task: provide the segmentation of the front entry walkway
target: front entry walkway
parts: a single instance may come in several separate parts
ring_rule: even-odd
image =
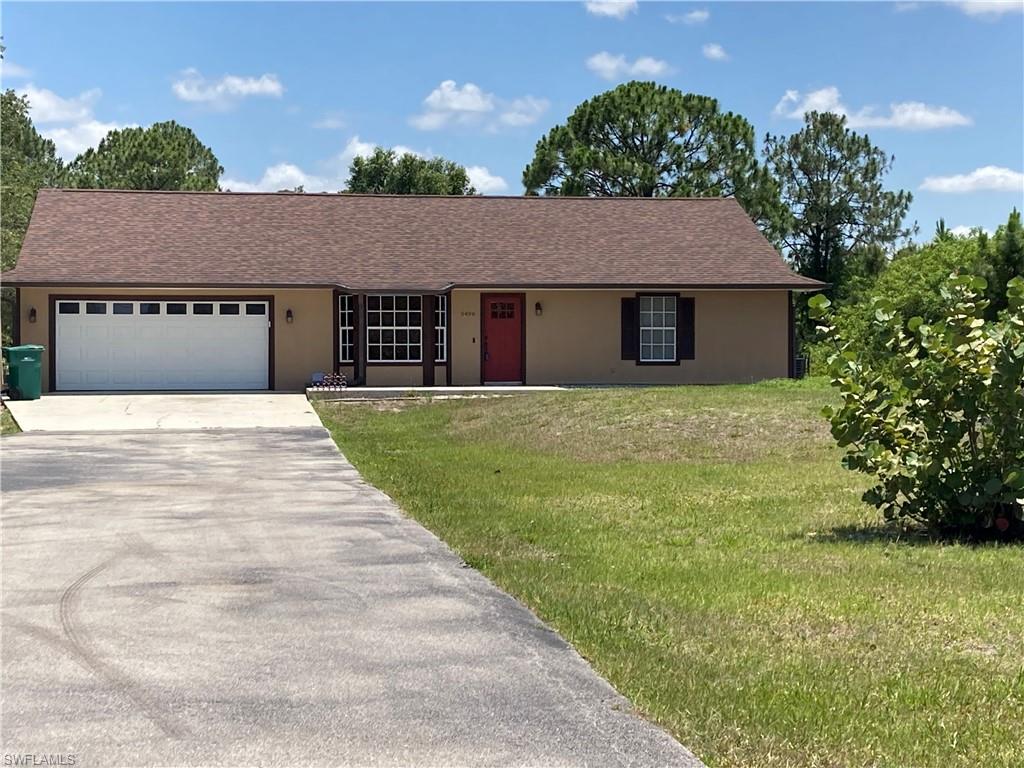
[[[142,393],[84,394],[51,394],[34,401],[7,401],[7,405],[22,431],[83,431],[87,432],[168,429],[214,429],[320,427],[320,421],[304,395],[283,393]]]
[[[321,427],[312,428],[13,435],[3,439],[1,744],[6,755],[74,755],[75,766],[700,766],[699,761],[668,734],[640,717],[562,638],[461,560],[357,474]]]

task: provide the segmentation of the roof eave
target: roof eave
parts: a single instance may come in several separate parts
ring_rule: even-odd
[[[51,288],[136,288],[197,289],[293,289],[298,290],[321,289],[349,291],[353,293],[396,292],[418,293],[423,292],[445,293],[452,290],[650,290],[669,288],[687,290],[786,290],[809,292],[830,289],[832,284],[816,281],[810,284],[806,282],[762,282],[756,283],[671,281],[615,283],[577,282],[518,282],[468,283],[450,282],[434,285],[387,284],[375,285],[349,285],[332,281],[304,283],[278,282],[242,282],[220,281],[208,282],[95,280],[77,281],[23,278],[4,272],[0,277],[4,286]]]

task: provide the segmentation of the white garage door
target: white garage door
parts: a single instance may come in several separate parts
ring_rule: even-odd
[[[58,300],[55,305],[56,390],[140,390],[267,389],[270,330],[269,301],[214,301],[200,300],[164,301],[114,300]]]

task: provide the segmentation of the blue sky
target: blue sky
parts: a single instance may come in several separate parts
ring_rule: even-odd
[[[1021,3],[734,3],[598,2],[525,3],[53,4],[4,3],[2,24],[7,53],[3,85],[30,94],[36,126],[70,158],[114,127],[174,119],[194,129],[226,167],[222,185],[236,190],[277,189],[303,184],[308,191],[341,189],[349,160],[375,144],[448,157],[469,167],[479,190],[519,195],[521,174],[539,136],[564,119],[578,102],[635,76],[718,98],[723,108],[743,114],[759,134],[793,132],[804,108],[841,110],[877,144],[897,157],[889,184],[915,193],[910,216],[929,235],[940,215],[951,226],[995,228],[1024,198],[1024,21]]]

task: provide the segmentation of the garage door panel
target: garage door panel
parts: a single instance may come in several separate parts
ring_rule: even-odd
[[[129,323],[121,324],[117,320],[117,324],[112,325],[108,330],[107,339],[112,342],[121,341],[136,338],[138,330],[134,325]]]
[[[212,314],[194,313],[194,304],[210,304],[209,300],[177,300],[171,303],[185,306],[186,314],[167,314],[167,302],[146,300],[148,310],[158,309],[159,313],[142,314],[139,300],[118,299],[101,303],[105,311],[99,312],[100,302],[92,302],[94,314],[86,314],[84,301],[80,302],[79,313],[57,311],[56,318],[56,388],[60,390],[93,389],[264,389],[268,387],[268,364],[270,337],[268,302],[237,302],[240,314],[219,314],[217,301]],[[261,305],[264,314],[246,314],[246,303]]]
[[[89,389],[107,387],[110,379],[109,371],[102,369],[83,370],[82,377],[82,388]]]
[[[136,372],[134,370],[130,372],[113,372],[108,374],[109,389],[134,389],[138,388],[138,380]]]
[[[83,383],[84,379],[84,375],[82,371],[69,371],[66,376],[62,374],[60,380],[58,389],[84,389]]]

